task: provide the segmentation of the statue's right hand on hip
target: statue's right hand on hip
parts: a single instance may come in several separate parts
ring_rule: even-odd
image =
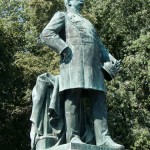
[[[62,55],[63,59],[62,57],[64,63],[69,63],[71,61],[72,57],[72,52],[70,48],[68,47],[66,48],[62,51]]]

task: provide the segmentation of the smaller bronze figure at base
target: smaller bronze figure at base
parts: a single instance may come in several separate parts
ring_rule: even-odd
[[[120,149],[124,149],[124,146],[121,145],[114,142],[111,138],[108,131],[107,117],[106,96],[106,89],[104,83],[104,78],[103,69],[103,64],[110,61],[110,55],[108,51],[104,46],[101,41],[94,27],[88,20],[81,16],[80,12],[84,4],[84,0],[65,0],[65,5],[67,9],[67,12],[57,12],[45,28],[41,34],[41,40],[53,50],[60,54],[61,59],[60,64],[59,89],[59,94],[64,95],[60,97],[63,99],[64,103],[62,106],[64,106],[64,118],[65,125],[63,130],[65,130],[65,137],[66,143],[81,143],[86,142],[86,140],[82,141],[81,132],[82,125],[80,123],[82,113],[81,109],[81,104],[82,94],[85,93],[90,101],[91,110],[93,121],[95,140],[96,146],[102,146],[110,148]]]

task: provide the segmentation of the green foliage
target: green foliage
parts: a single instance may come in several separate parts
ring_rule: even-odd
[[[111,134],[114,138],[124,144],[126,148],[137,150],[142,149],[146,150],[150,149],[150,136],[149,132],[150,124],[149,126],[150,118],[150,108],[149,104],[150,100],[149,95],[149,89],[148,85],[149,79],[148,71],[150,46],[149,44],[150,38],[150,32],[149,23],[150,14],[148,13],[150,2],[141,0],[127,1],[113,0],[115,1],[106,0],[108,1],[99,1],[95,2],[94,8],[97,21],[95,25],[99,32],[105,44],[109,49],[112,54],[117,58],[122,60],[122,68],[118,77],[111,82],[107,83],[108,91],[107,98],[108,102],[109,118],[109,123],[111,130]]]
[[[23,91],[26,89],[23,79],[22,71],[17,67],[14,64],[15,59],[14,56],[17,51],[20,51],[25,43],[24,38],[24,30],[22,30],[22,23],[18,19],[20,15],[22,14],[15,10],[20,6],[20,2],[15,2],[9,3],[9,1],[0,1],[0,49],[1,53],[0,58],[0,110],[0,144],[2,149],[8,149],[12,148],[17,149],[27,149],[22,146],[24,145],[28,145],[29,147],[29,140],[27,135],[29,131],[30,125],[28,119],[27,119],[30,113],[30,110],[28,106],[23,104],[25,103],[22,100],[25,94]],[[24,130],[21,129],[26,129]]]
[[[149,25],[149,19],[150,17],[148,11],[149,6],[147,1],[142,1],[138,0],[132,1],[124,1],[116,0],[112,2],[108,0],[107,2],[98,1],[95,5],[95,14],[97,14],[97,21],[96,26],[105,44],[109,48],[111,53],[117,58],[122,60],[122,68],[118,77],[114,80],[108,83],[107,82],[108,92],[107,98],[108,100],[109,118],[110,116],[109,122],[111,129],[111,135],[118,141],[122,142],[127,148],[132,149],[142,149],[147,150],[150,148],[149,141],[150,143],[149,126],[150,118],[149,93],[149,89],[148,85],[149,79],[148,73],[149,57],[149,52],[150,48],[149,44],[150,38]]]
[[[83,12],[83,15],[91,21],[95,26],[103,42],[112,54],[117,58],[122,60],[122,68],[119,75],[111,82],[106,83],[108,88],[107,98],[108,102],[109,122],[111,136],[118,142],[124,144],[126,148],[133,150],[137,150],[141,149],[146,150],[150,150],[150,136],[149,132],[150,124],[150,112],[149,81],[150,57],[149,59],[150,45],[149,43],[150,39],[150,15],[149,10],[150,4],[150,0],[132,0],[128,1],[124,0],[101,0],[97,1],[91,0],[86,0]],[[60,10],[64,10],[63,0],[28,0],[24,1],[10,0],[0,0],[0,48],[1,52],[0,59],[0,124],[0,145],[11,145],[11,149],[30,149],[30,141],[29,136],[30,124],[29,119],[31,111],[31,91],[35,83],[37,76],[45,72],[50,72],[53,74],[59,74],[59,56],[48,48],[40,43],[39,36],[42,30],[56,11]]]

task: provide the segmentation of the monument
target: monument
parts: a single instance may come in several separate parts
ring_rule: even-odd
[[[73,149],[80,150],[109,150],[118,149],[116,150],[124,149],[124,146],[116,143],[112,140],[109,134],[107,120],[106,95],[106,90],[104,82],[104,78],[110,80],[115,77],[119,69],[120,62],[115,59],[104,46],[101,41],[93,25],[88,20],[81,16],[80,12],[84,4],[84,0],[65,0],[65,5],[68,12],[56,12],[46,27],[45,27],[40,36],[41,40],[53,50],[59,54],[61,58],[60,63],[60,75],[54,76],[48,73],[43,74],[38,77],[37,81],[32,93],[33,104],[31,118],[32,124],[30,136],[31,136],[31,148],[34,150],[69,150]]]

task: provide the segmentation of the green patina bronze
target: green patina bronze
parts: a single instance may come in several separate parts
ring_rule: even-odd
[[[119,70],[119,62],[112,57],[102,43],[93,25],[86,19],[82,16],[80,14],[84,1],[82,0],[65,0],[65,4],[68,12],[57,12],[42,32],[40,36],[43,43],[49,46],[51,49],[60,54],[61,59],[60,64],[60,76],[53,76],[49,74],[44,74],[38,77],[36,85],[33,91],[33,106],[31,118],[32,123],[31,136],[31,147],[36,150],[41,149],[47,149],[53,147],[57,148],[58,145],[67,143],[94,144],[100,147],[105,147],[105,149],[125,149],[122,145],[115,143],[111,138],[108,131],[106,101],[106,89],[104,83],[104,76],[110,75],[111,80]],[[88,99],[89,101],[91,113],[85,109],[83,103],[83,99]]]

